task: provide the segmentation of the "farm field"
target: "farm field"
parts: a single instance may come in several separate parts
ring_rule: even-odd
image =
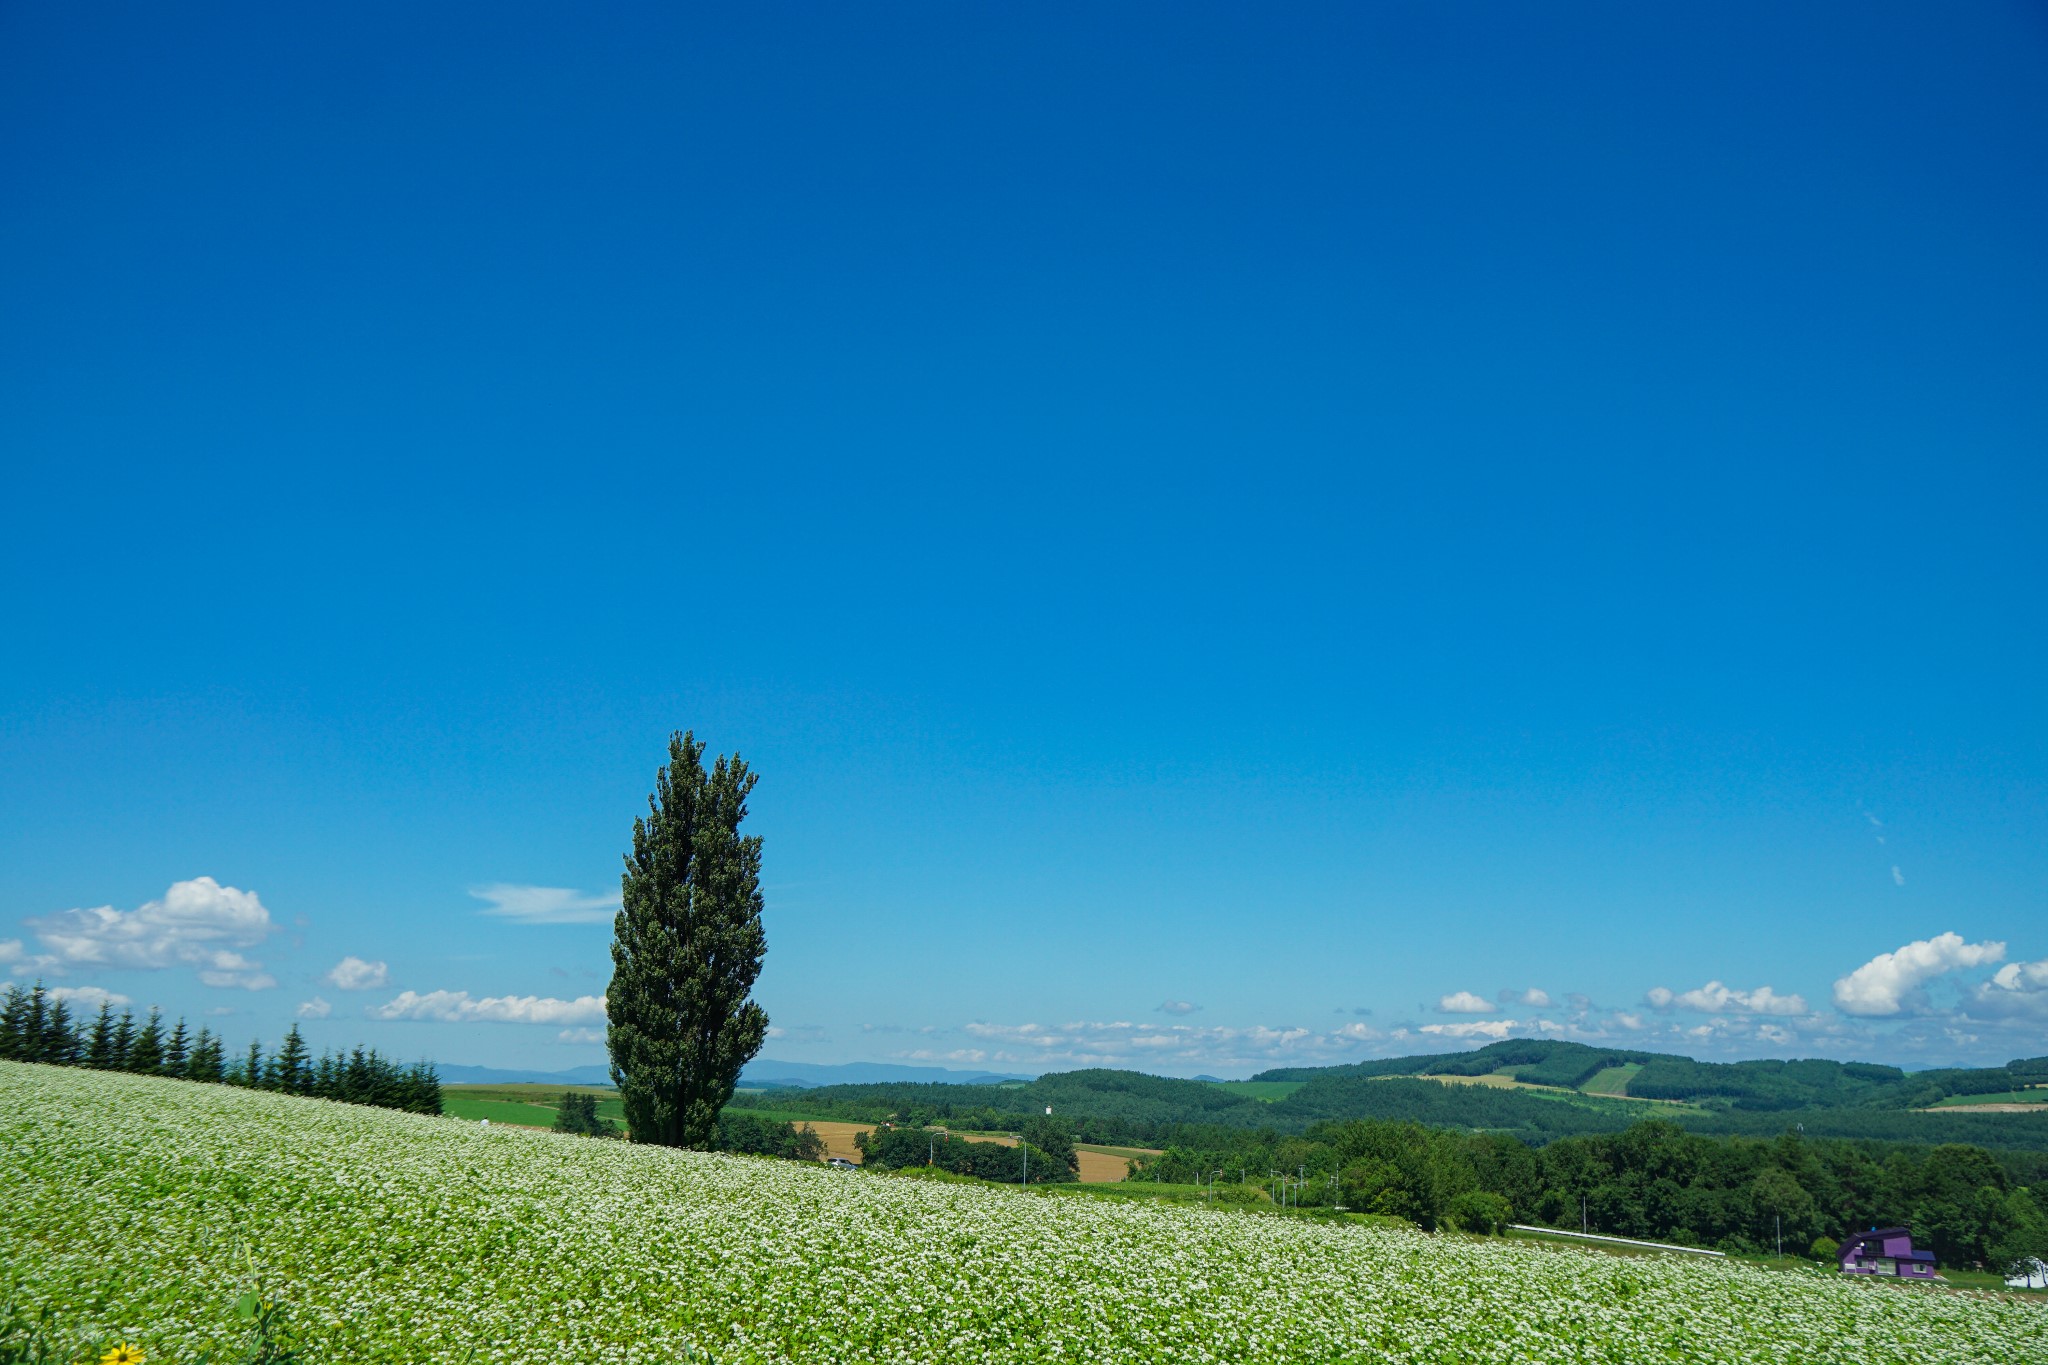
[[[460,1118],[547,1128],[554,1124],[557,1112],[556,1102],[566,1090],[599,1096],[598,1116],[624,1124],[624,1110],[615,1090],[607,1087],[530,1084],[443,1085],[442,1096],[444,1114]]]
[[[571,1360],[765,1362],[975,1361],[1486,1362],[2007,1362],[2048,1359],[2048,1314],[2038,1302],[1658,1257],[1633,1258],[1327,1222],[825,1170],[805,1163],[679,1152],[146,1077],[0,1062],[0,1163],[11,1179],[0,1213],[0,1300],[51,1313],[83,1339],[134,1341],[159,1365],[242,1344],[231,1303],[251,1290],[279,1303],[314,1360],[399,1363],[467,1359],[510,1365]]]
[[[2025,1112],[2032,1108],[2048,1104],[2048,1087],[2030,1087],[2025,1089],[1999,1093],[1948,1096],[1928,1107],[1932,1109],[1942,1109],[1985,1112]]]
[[[1643,1069],[1641,1063],[1629,1063],[1603,1068],[1585,1081],[1580,1087],[1583,1093],[1621,1098],[1628,1097],[1627,1090],[1628,1082]]]
[[[1304,1082],[1298,1081],[1247,1081],[1214,1082],[1219,1088],[1231,1093],[1258,1100],[1272,1102],[1285,1099],[1299,1089]]]

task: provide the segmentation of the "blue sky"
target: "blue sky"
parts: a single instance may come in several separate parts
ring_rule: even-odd
[[[0,12],[0,575],[0,977],[105,992],[272,1039],[298,1017],[315,1043],[547,1069],[598,1061],[609,897],[671,728],[745,755],[762,774],[749,826],[766,839],[768,1056],[1038,1070],[1099,1062],[1183,1074],[1440,1049],[1513,1034],[1603,1039],[1714,1056],[1828,1054],[1931,1064],[2038,1054],[2048,1025],[2048,810],[2042,529],[2048,506],[2048,21],[2035,5],[1434,6],[616,7],[130,8],[17,3]]]

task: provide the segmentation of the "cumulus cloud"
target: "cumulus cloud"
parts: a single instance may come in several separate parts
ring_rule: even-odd
[[[470,889],[469,895],[489,903],[478,913],[528,924],[578,924],[611,922],[621,906],[619,895],[593,896],[572,889],[516,884],[497,883]]]
[[[1951,931],[1932,938],[1909,943],[1892,952],[1882,953],[1833,984],[1834,1003],[1845,1013],[1861,1016],[1885,1016],[1924,1012],[1928,1007],[1924,985],[1938,977],[1954,970],[1990,964],[2004,959],[2006,944],[1994,941],[1970,944]]]
[[[1801,1015],[1809,1012],[1806,1000],[1798,994],[1779,995],[1768,984],[1749,991],[1733,989],[1716,980],[1710,980],[1705,986],[1677,994],[1664,987],[1655,987],[1646,993],[1645,1002],[1660,1012],[1681,1009],[1713,1014]]]
[[[1978,985],[1973,995],[1973,1001],[1995,1015],[2048,1015],[2048,958],[2039,961],[2006,964],[1987,981]]]
[[[1199,1011],[1202,1007],[1198,1004],[1182,1000],[1168,1000],[1155,1007],[1155,1012],[1160,1012],[1172,1015],[1186,1015]]]
[[[1439,1012],[1468,1014],[1493,1013],[1499,1009],[1498,1005],[1470,991],[1461,990],[1441,996],[1436,1007]]]
[[[579,1027],[560,1030],[557,1036],[557,1042],[576,1044],[600,1044],[606,1041],[606,1030],[590,1027]]]
[[[153,969],[188,966],[198,968],[201,981],[210,986],[267,989],[277,984],[260,963],[235,950],[257,946],[277,929],[256,893],[222,885],[209,876],[173,884],[163,897],[126,912],[107,906],[72,909],[25,921],[61,967],[84,966]]]
[[[1332,1030],[1265,1026],[1233,1027],[1112,1020],[1071,1022],[1057,1025],[972,1022],[963,1029],[980,1046],[978,1060],[1031,1065],[1046,1069],[1057,1063],[1085,1066],[1117,1066],[1139,1061],[1150,1067],[1179,1062],[1213,1066],[1301,1057],[1339,1057],[1355,1054],[1359,1045],[1384,1036],[1360,1021]],[[923,1055],[940,1056],[943,1049],[922,1049]]]
[[[382,1005],[369,1008],[369,1017],[385,1020],[413,1020],[447,1022],[499,1022],[574,1025],[602,1022],[606,1018],[604,998],[590,995],[572,1000],[530,996],[508,996],[473,999],[468,992],[439,990],[421,994],[408,989]]]
[[[1519,1005],[1539,1009],[1552,1007],[1553,1002],[1547,991],[1534,987],[1518,992],[1504,989],[1498,997],[1503,1004]]]
[[[298,1006],[297,1013],[298,1017],[308,1019],[325,1019],[332,1013],[332,1005],[322,998],[316,996],[311,999],[303,1002]]]
[[[339,989],[347,991],[381,989],[387,985],[389,972],[387,963],[381,960],[373,962],[351,955],[345,957],[326,973],[325,979]]]
[[[130,996],[113,992],[97,986],[52,987],[46,993],[50,998],[63,1001],[75,1009],[97,1011],[103,1004],[117,1008],[132,1004]]]
[[[1453,1024],[1430,1024],[1421,1026],[1420,1031],[1425,1034],[1461,1040],[1482,1037],[1497,1041],[1505,1038],[1520,1026],[1513,1020],[1475,1020]]]
[[[30,954],[21,939],[0,940],[0,969],[19,970],[26,975],[40,976],[45,973],[60,972],[64,963],[55,954]]]

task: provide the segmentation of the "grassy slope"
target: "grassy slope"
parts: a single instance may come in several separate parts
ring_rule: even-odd
[[[246,1339],[229,1306],[246,1289],[274,1299],[311,1339],[307,1358],[377,1365],[473,1358],[509,1365],[577,1360],[762,1362],[972,1359],[987,1361],[1441,1362],[1513,1357],[1565,1364],[1651,1359],[1681,1363],[1855,1359],[1862,1365],[1974,1365],[2048,1358],[2048,1316],[2033,1304],[1706,1264],[1405,1233],[1311,1219],[1247,1216],[1100,1195],[1070,1199],[981,1186],[847,1174],[794,1163],[665,1151],[157,1079],[0,1063],[0,1164],[11,1176],[0,1210],[0,1292],[80,1333],[137,1341],[153,1365],[171,1365]]]
[[[1628,1063],[1604,1068],[1581,1085],[1581,1090],[1589,1094],[1613,1096],[1618,1097],[1627,1095],[1627,1082],[1643,1069],[1640,1063]]]
[[[1211,1083],[1232,1094],[1262,1101],[1276,1101],[1286,1098],[1299,1088],[1302,1082],[1294,1081],[1229,1081]]]

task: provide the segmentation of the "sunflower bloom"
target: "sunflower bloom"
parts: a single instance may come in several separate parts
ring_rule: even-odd
[[[99,1359],[98,1365],[141,1365],[145,1358],[144,1353],[139,1347],[129,1344],[122,1344],[109,1349]]]

